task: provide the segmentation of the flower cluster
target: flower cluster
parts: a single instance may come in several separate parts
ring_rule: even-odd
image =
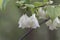
[[[19,20],[19,29],[20,27],[23,28],[35,28],[40,27],[37,19],[35,16],[35,14],[34,14],[30,17],[29,17],[25,14],[21,16]]]
[[[57,16],[54,20],[53,22],[50,18],[50,20],[46,22],[46,24],[49,28],[51,30],[57,29],[57,27],[60,27],[60,20]]]
[[[18,1],[16,2],[19,6],[21,9],[25,10],[27,12],[28,8],[29,10],[32,13],[32,16],[29,17],[27,14],[24,14],[20,17],[18,24],[19,24],[19,28],[34,28],[34,29],[38,27],[40,27],[39,22],[38,22],[38,19],[41,19],[44,20],[50,18],[51,19],[46,22],[46,24],[49,27],[50,30],[54,30],[54,29],[57,29],[57,27],[60,27],[60,19],[57,17],[60,16],[60,11],[59,11],[60,9],[59,9],[60,7],[59,6],[50,5],[53,4],[53,1],[49,0],[49,1],[44,2],[43,4],[42,2],[34,2],[31,4],[31,3],[26,3],[26,1],[23,1],[21,0],[21,1]],[[37,19],[36,16],[39,18]],[[36,13],[34,14],[34,13]],[[59,13],[57,14],[57,13]],[[53,15],[55,15],[53,16]],[[45,4],[45,5],[44,4]],[[36,15],[37,14],[37,15]],[[36,15],[36,16],[35,16]]]

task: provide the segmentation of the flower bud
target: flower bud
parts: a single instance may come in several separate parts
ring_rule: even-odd
[[[38,14],[39,18],[44,19],[46,19],[46,13],[41,6],[38,10]]]

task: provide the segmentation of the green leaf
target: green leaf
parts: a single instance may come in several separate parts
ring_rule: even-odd
[[[35,11],[35,9],[34,8],[30,8],[31,12],[34,13]]]
[[[32,14],[33,12],[34,14],[35,8],[36,7],[32,4],[25,4],[25,6],[29,8]]]
[[[30,0],[26,0],[26,3],[30,3]]]
[[[0,0],[0,9],[2,9],[3,0]]]
[[[51,6],[48,6],[47,9],[47,15],[53,20],[57,17],[59,16],[60,18],[60,6],[54,6],[56,7]]]
[[[43,0],[43,2],[48,2],[48,0]]]
[[[58,6],[57,5],[56,10],[55,12],[58,14],[56,15],[60,17],[60,6]]]
[[[4,10],[6,6],[9,1],[10,0],[3,0],[3,3],[2,6]]]
[[[25,2],[27,0],[21,0],[19,1],[24,1]]]
[[[44,4],[41,2],[34,2],[33,5],[34,3],[35,7],[42,6]]]
[[[47,9],[47,15],[53,20],[57,17],[56,8],[53,6],[48,6]]]
[[[9,0],[0,0],[0,7],[1,11],[3,9],[5,9],[6,5],[7,4]]]
[[[29,2],[30,4],[30,0],[19,0],[22,1],[26,1],[24,2],[28,4]]]
[[[25,4],[25,6],[30,8],[34,8],[35,6],[31,4]]]

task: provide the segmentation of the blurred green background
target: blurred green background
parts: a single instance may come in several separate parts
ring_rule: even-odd
[[[18,21],[23,11],[23,10],[18,9],[18,7],[17,7],[15,2],[18,0],[10,0],[10,1],[7,5],[6,9],[3,13],[0,9],[0,40],[19,40],[20,36],[21,37],[26,33],[28,32],[26,31],[30,31],[28,29],[24,29],[18,28]],[[60,40],[60,27],[58,30],[50,31],[46,25],[44,24],[42,24],[41,27],[31,32],[24,40]],[[59,4],[60,2],[60,0],[53,0],[54,2],[54,4]],[[33,0],[33,2],[36,1],[41,1],[39,0]],[[55,35],[53,36],[50,35]]]

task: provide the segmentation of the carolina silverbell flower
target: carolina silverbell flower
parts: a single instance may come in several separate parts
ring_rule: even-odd
[[[45,23],[47,24],[45,25],[49,26],[49,29],[52,30],[57,29],[57,27],[60,27],[60,26],[57,25],[60,25],[60,21],[58,17],[57,16],[54,20],[53,22],[51,19]]]
[[[36,17],[35,18],[35,14],[34,14],[30,17],[29,17],[25,14],[21,16],[19,20],[19,21],[18,25],[19,23],[19,28],[35,28],[40,27],[40,26]]]
[[[41,6],[38,10],[38,15],[40,19],[46,19],[46,13]]]
[[[18,24],[20,25],[18,26],[24,28],[27,27],[27,22],[26,21],[28,20],[28,16],[25,14],[26,15],[22,15],[19,20]]]
[[[49,4],[53,4],[53,1],[50,0],[49,3]]]

